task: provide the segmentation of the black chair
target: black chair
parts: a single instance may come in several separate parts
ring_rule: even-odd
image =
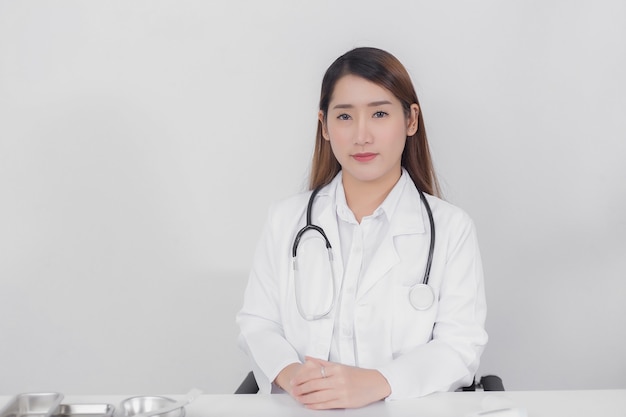
[[[505,391],[502,380],[501,378],[495,375],[485,375],[487,376],[482,376],[478,382],[474,381],[472,385],[468,387],[464,387],[460,390],[465,391],[476,391],[476,389],[481,389],[485,391]]]
[[[235,392],[235,394],[256,394],[259,390],[259,388],[253,373],[251,370],[246,376],[240,385]]]
[[[501,378],[495,375],[485,375],[487,376],[482,376],[478,382],[474,382],[471,386],[462,388],[462,391],[474,391],[477,389],[482,389],[485,391],[505,391],[502,380]],[[260,390],[253,374],[253,372],[249,372],[235,392],[235,394],[255,394]]]

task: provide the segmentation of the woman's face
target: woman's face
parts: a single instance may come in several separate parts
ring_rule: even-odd
[[[388,90],[363,78],[353,75],[345,75],[337,81],[331,98],[326,118],[321,110],[318,116],[323,126],[323,135],[330,143],[334,155],[342,167],[344,186],[354,182],[386,184],[393,186],[400,176],[401,168],[401,158],[407,136],[412,136],[417,130],[417,116],[420,108],[415,103],[411,106],[408,118],[400,101]]]

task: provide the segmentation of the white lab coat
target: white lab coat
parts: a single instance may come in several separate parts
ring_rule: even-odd
[[[447,391],[471,384],[487,339],[484,328],[486,309],[481,260],[473,223],[465,212],[438,198],[427,195],[433,214],[436,229],[436,241],[429,283],[435,292],[436,303],[427,311],[418,311],[409,303],[409,293],[412,286],[422,281],[430,239],[428,217],[416,189],[409,182],[400,198],[387,235],[381,243],[358,287],[354,316],[354,332],[357,367],[379,370],[389,382],[392,392],[389,399],[417,397],[438,391]],[[295,300],[291,251],[295,235],[306,222],[306,207],[311,192],[306,192],[280,202],[272,208],[255,256],[242,308],[236,317],[241,330],[239,343],[251,360],[254,373],[261,392],[272,392],[272,381],[283,368],[292,362],[303,362],[306,355],[328,360],[334,325],[334,311],[322,319],[307,322],[298,312]],[[334,193],[342,175],[338,175],[332,182],[321,190],[315,200],[312,222],[324,229],[333,247],[337,292],[341,286],[343,272]]]

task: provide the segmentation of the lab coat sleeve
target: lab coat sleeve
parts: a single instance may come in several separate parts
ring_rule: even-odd
[[[483,280],[483,272],[474,225],[465,213],[457,225],[452,224],[450,230],[457,230],[456,235],[447,241],[447,253],[440,288],[438,310],[433,329],[432,340],[400,355],[387,364],[377,369],[385,376],[391,387],[391,394],[389,400],[424,396],[437,391],[451,391],[461,387],[471,385],[478,367],[480,356],[487,341],[487,334],[484,328],[486,313],[486,304]]]
[[[270,210],[270,214],[260,241],[257,248],[247,287],[244,294],[243,306],[237,315],[236,320],[240,328],[239,345],[247,354],[251,361],[255,377],[261,393],[270,393],[273,387],[272,383],[280,371],[291,363],[300,362],[297,352],[285,338],[281,322],[281,313],[279,307],[281,286],[279,280],[281,275],[277,269],[276,259],[284,259],[275,252],[282,250],[281,243],[276,240],[274,232],[279,228],[278,223],[274,218],[276,215],[274,210]]]

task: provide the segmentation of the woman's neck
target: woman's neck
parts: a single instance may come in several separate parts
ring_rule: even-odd
[[[361,181],[357,180],[353,177],[344,175],[342,179],[347,205],[353,213],[357,221],[361,223],[362,218],[371,215],[382,203],[391,191],[399,179],[401,174],[400,170],[397,175],[389,175],[375,181]]]

